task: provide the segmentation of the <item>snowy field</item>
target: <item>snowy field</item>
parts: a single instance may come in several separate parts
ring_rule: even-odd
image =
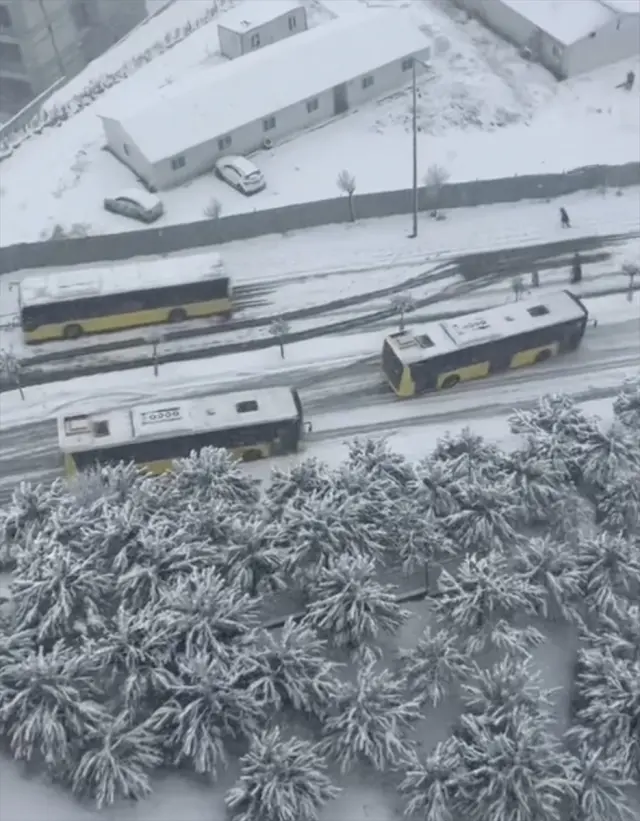
[[[541,68],[521,60],[516,51],[477,24],[446,13],[447,5],[433,0],[398,0],[396,4],[428,32],[434,43],[433,75],[421,81],[419,149],[422,175],[434,161],[448,169],[453,181],[531,173],[562,172],[584,165],[639,160],[640,114],[636,95],[613,89],[630,68],[639,73],[635,60],[560,84]],[[2,166],[0,244],[49,238],[56,225],[77,235],[136,230],[138,224],[102,211],[102,198],[133,182],[132,174],[101,148],[104,142],[98,114],[131,106],[131,100],[148,99],[159,87],[213,67],[220,59],[215,20],[223,20],[224,13],[136,71],[58,128],[47,130],[25,142]],[[164,195],[168,212],[159,225],[199,220],[214,196],[226,214],[338,195],[335,179],[343,168],[356,176],[358,193],[409,187],[411,173],[409,92],[405,90],[356,110],[339,120],[288,141],[255,158],[269,180],[266,191],[248,200],[209,176]],[[102,73],[112,72],[171,31],[202,15],[208,0],[177,0],[54,95],[53,102],[62,102]],[[368,13],[369,5],[354,2],[308,3],[311,25],[323,25],[339,13]],[[28,169],[29,186],[23,185]]]
[[[470,552],[478,537],[476,533],[491,531],[485,558],[492,585],[490,589],[483,587],[482,574],[476,575],[473,562],[451,567],[451,576],[441,578],[437,585],[453,599],[448,605],[446,597],[408,604],[397,616],[397,624],[391,627],[396,609],[384,599],[387,622],[382,622],[381,598],[395,589],[386,585],[399,574],[392,577],[386,569],[381,577],[358,588],[362,597],[367,589],[376,597],[377,607],[374,618],[385,624],[391,635],[366,640],[380,652],[380,662],[370,668],[357,655],[354,660],[345,650],[331,649],[325,658],[348,664],[337,671],[344,690],[345,703],[336,698],[331,705],[331,714],[338,713],[349,705],[355,710],[370,705],[356,723],[361,737],[385,739],[380,749],[382,773],[375,773],[366,755],[356,757],[357,763],[345,774],[340,772],[333,756],[348,745],[345,740],[331,747],[329,773],[332,783],[340,788],[340,793],[325,805],[319,815],[320,821],[401,821],[403,807],[397,779],[393,773],[391,739],[396,739],[422,761],[430,754],[443,755],[442,743],[459,727],[458,718],[462,711],[474,716],[479,725],[467,725],[469,732],[464,737],[468,745],[475,741],[486,756],[481,773],[499,772],[501,783],[512,777],[517,778],[520,770],[510,771],[507,758],[500,763],[489,757],[480,730],[483,714],[487,717],[495,710],[510,722],[517,713],[514,704],[523,704],[526,697],[527,711],[533,721],[552,720],[543,733],[528,735],[521,725],[522,740],[527,749],[534,750],[541,767],[561,780],[555,783],[559,796],[566,797],[574,789],[585,788],[583,765],[580,760],[571,762],[561,757],[557,742],[567,728],[574,705],[569,701],[569,689],[574,682],[573,664],[577,647],[598,647],[601,639],[610,647],[614,641],[617,657],[624,658],[624,650],[613,639],[632,641],[624,630],[632,628],[637,642],[637,613],[632,609],[626,610],[628,590],[618,579],[640,584],[640,568],[632,559],[620,554],[624,534],[597,538],[586,522],[592,518],[592,501],[587,496],[581,503],[581,523],[575,526],[569,513],[575,500],[574,491],[554,484],[551,478],[559,463],[568,454],[574,431],[574,417],[570,416],[558,425],[553,444],[555,463],[546,470],[543,478],[531,480],[514,493],[522,494],[531,515],[539,508],[541,492],[548,504],[542,521],[535,525],[529,520],[524,529],[526,535],[518,545],[516,566],[509,561],[506,576],[503,549],[509,544],[509,557],[514,557],[514,541],[509,529],[510,515],[516,525],[515,509],[506,504],[506,487],[497,472],[489,482],[501,513],[493,509],[491,523],[483,528],[479,521],[472,524],[470,517],[452,518],[440,508],[434,527],[445,527],[447,536]],[[229,817],[224,812],[224,796],[237,779],[240,771],[235,751],[238,745],[231,745],[230,766],[222,769],[215,784],[207,783],[205,776],[162,774],[152,778],[153,793],[139,804],[121,801],[99,813],[107,821],[209,821],[220,821]],[[5,821],[38,821],[45,817],[53,821],[88,821],[96,816],[89,803],[74,801],[60,788],[52,786],[4,756],[0,761],[0,817]],[[524,439],[510,431],[506,414],[475,422],[470,411],[469,419],[475,435],[485,438],[483,443],[473,442],[473,460],[458,479],[454,494],[464,488],[469,495],[485,494],[478,483],[485,484],[490,472],[496,470],[497,453],[492,448],[499,447],[507,460],[506,472],[519,470],[507,455],[515,448],[522,448]],[[325,447],[308,452],[308,456],[315,456],[327,464],[328,469],[338,469],[350,455],[351,499],[375,497],[379,510],[387,510],[379,495],[384,487],[388,493],[390,477],[397,483],[401,471],[413,469],[397,460],[392,473],[389,454],[378,450],[365,457],[356,450],[349,454],[344,446],[339,449]],[[464,435],[460,424],[445,423],[407,431],[389,441],[394,452],[415,462],[431,454],[439,439],[448,433],[455,438]],[[306,608],[308,624],[316,629],[320,615],[331,611],[318,597],[321,591],[334,608],[346,607],[346,587],[340,594],[332,586],[327,576],[320,587],[314,572],[307,584]],[[485,589],[498,613],[509,622],[511,632],[499,633],[493,620],[486,636],[479,629],[469,630],[465,619],[472,617],[472,604],[464,597]],[[610,677],[607,691],[583,689],[583,694],[599,703],[595,726],[610,726],[622,715],[626,717],[633,706],[625,700],[608,703],[607,698],[614,698],[614,680]],[[326,723],[309,723],[272,708],[270,713],[282,727],[285,740],[292,733],[310,742],[329,737],[345,738],[338,732],[330,737]],[[574,412],[599,417],[589,431],[594,440],[623,435],[608,432],[613,415],[610,399],[606,402],[588,402],[574,408]],[[265,490],[271,500],[278,499],[278,488],[294,487],[306,516],[306,492],[303,488],[304,475],[285,473],[293,463],[278,462],[277,467],[286,471],[269,490],[269,472],[257,470],[255,475],[266,480]],[[617,784],[624,759],[616,757],[631,753],[617,743],[622,740],[619,733],[612,733],[613,747],[599,757],[603,785]],[[562,567],[550,564],[547,576],[533,575],[534,564],[537,568],[539,542],[530,539],[548,531],[566,543],[557,542],[559,552],[548,553],[548,560],[561,563]],[[621,461],[610,483],[627,481],[632,487],[640,469],[640,455],[631,438],[634,428],[630,426],[626,439],[616,439],[618,458],[623,459],[623,442],[631,459],[635,458],[635,473],[624,473]],[[485,789],[475,786],[474,803],[480,813],[474,819],[498,819]],[[511,675],[492,667],[503,655],[503,651],[494,646],[498,635],[504,635],[511,650],[507,654],[515,668]],[[398,706],[397,690],[375,679],[384,669],[401,677],[403,692],[408,685],[418,688],[405,693]],[[610,575],[597,563],[603,552],[615,548],[622,577]],[[606,814],[601,811],[580,814],[580,821],[623,821],[613,810],[621,802],[618,795]],[[335,643],[349,630],[358,635],[361,648],[364,634],[351,615],[330,633]],[[551,807],[532,816],[523,815],[524,821],[557,821],[561,817],[558,804],[551,801]],[[611,464],[594,445],[588,464],[591,471],[604,470],[604,463]],[[396,727],[384,729],[384,716],[398,716],[402,727],[402,717],[412,716],[403,733]],[[617,597],[619,611],[608,611],[615,621],[603,621],[602,601],[609,603],[612,595]],[[397,542],[404,554],[408,540],[397,534],[397,528],[412,527],[405,515],[394,524]],[[24,685],[26,697],[34,699],[35,716],[33,727],[38,727],[37,693],[29,679]],[[491,699],[491,691],[483,683],[481,669],[494,685],[501,683],[499,703]],[[573,717],[585,730],[587,743],[594,745],[593,728],[579,713]],[[455,472],[455,461],[441,444],[439,458],[443,467]],[[307,463],[307,481],[319,480],[324,487],[324,472]],[[615,668],[622,689],[633,671],[621,663]],[[415,666],[398,667],[397,648],[414,651],[407,663]],[[541,448],[546,439],[534,421],[543,417],[535,414],[528,418],[535,423],[531,433]],[[573,617],[577,610],[585,621],[586,629],[579,640]],[[293,509],[278,514],[278,527],[287,527]],[[449,763],[446,756],[440,759],[449,779],[459,770]],[[427,799],[430,794],[425,785],[415,785],[413,794]],[[449,485],[442,481],[437,504],[443,505]],[[475,673],[464,668],[472,655],[480,666]],[[572,565],[567,558],[570,546],[577,551],[578,565]],[[484,649],[471,649],[466,643],[483,637]],[[133,759],[119,759],[123,774],[129,772]],[[67,536],[74,532],[73,519],[67,507]],[[351,690],[359,670],[362,676],[359,692]],[[427,476],[438,466],[423,464],[419,469]],[[419,582],[424,574],[418,558],[418,567],[412,576]],[[297,673],[297,687],[305,688],[305,674]],[[559,501],[561,519],[554,519],[551,511]],[[526,567],[533,574],[526,585],[521,575]],[[636,817],[639,805],[632,802],[629,819]],[[82,679],[76,675],[70,687],[82,687]],[[83,511],[83,534],[91,530]],[[364,724],[364,715],[379,716],[370,724]],[[80,785],[90,787],[90,769]],[[422,676],[416,680],[410,671],[416,672],[422,664]],[[465,594],[455,585],[464,579],[466,583]],[[193,769],[192,757],[188,755],[185,770]],[[434,631],[443,628],[448,632],[435,639]],[[19,666],[10,668],[23,676],[26,668]],[[22,570],[21,575],[28,578],[37,571]],[[471,691],[458,688],[461,681],[472,687]],[[224,472],[216,485],[222,493]],[[234,488],[237,493],[242,479],[235,478]],[[399,763],[400,768],[404,773],[410,769],[406,763]],[[167,620],[158,612],[155,617],[165,625]],[[453,649],[461,643],[462,659]],[[418,698],[419,705],[409,705],[412,697]],[[581,571],[584,575],[577,574],[576,566],[590,568]],[[319,670],[315,675],[315,681],[324,680]],[[511,587],[508,595],[501,586],[505,583]],[[445,636],[451,636],[450,643],[440,644]],[[340,540],[339,529],[334,529],[334,539]],[[321,507],[316,511],[320,519],[325,515]],[[310,773],[318,771],[316,767],[309,767],[306,783]],[[605,529],[615,519],[604,519]],[[424,810],[415,819],[429,817]],[[96,773],[94,784],[104,779]],[[98,647],[103,640],[98,628]],[[542,615],[545,603],[551,610]],[[161,581],[158,595],[164,595]],[[169,573],[166,584],[173,584]],[[532,641],[528,654],[524,648]],[[558,605],[562,608],[563,618],[557,610]],[[255,811],[246,821],[256,818]],[[13,658],[21,658],[19,649]],[[634,801],[633,793],[628,793],[630,801]],[[345,519],[342,529],[350,526]],[[596,494],[595,504],[602,504]],[[437,511],[435,496],[431,501]],[[426,642],[416,650],[419,641]],[[581,449],[587,447],[582,438]],[[342,474],[335,474],[338,483]],[[345,548],[345,557],[352,551]],[[257,646],[253,651],[260,658]],[[604,798],[610,793],[603,789]],[[276,642],[281,634],[275,632]],[[31,742],[23,741],[22,748]],[[28,583],[21,590],[28,590]],[[462,817],[471,818],[466,812]]]
[[[618,196],[589,193],[577,194],[563,200],[573,219],[571,231],[561,229],[557,215],[558,203],[520,203],[514,206],[497,205],[474,209],[460,209],[438,223],[425,219],[416,240],[407,241],[407,219],[402,217],[366,221],[346,226],[330,226],[293,233],[284,237],[276,235],[218,246],[213,250],[134,259],[127,262],[90,266],[97,275],[108,278],[112,271],[136,272],[161,271],[177,265],[193,275],[209,271],[219,256],[238,290],[255,291],[255,301],[238,312],[237,319],[267,318],[306,308],[318,308],[318,318],[292,323],[293,332],[327,323],[328,317],[321,307],[331,302],[362,297],[358,308],[344,308],[337,318],[388,308],[389,298],[374,299],[373,291],[390,287],[405,288],[418,300],[440,292],[445,299],[447,286],[455,287],[458,274],[446,279],[444,265],[464,255],[519,248],[523,254],[541,244],[609,235],[636,234],[636,238],[598,249],[609,256],[605,261],[584,265],[584,282],[575,292],[624,286],[627,280],[619,273],[624,263],[640,262],[640,189],[631,187]],[[151,332],[140,329],[72,342],[49,343],[43,346],[25,346],[18,325],[18,284],[26,275],[46,276],[47,268],[36,272],[18,272],[0,279],[0,349],[11,351],[24,360],[50,352],[66,351],[80,357],[83,349],[101,343],[145,339]],[[538,266],[542,288],[564,287],[567,275],[566,267],[552,268],[553,259],[545,258]],[[267,327],[224,334],[224,342],[243,341],[268,332]],[[208,340],[200,337],[164,345],[163,350],[202,348]],[[509,288],[509,279],[485,293],[488,300],[505,299],[499,292]],[[217,319],[189,323],[189,328],[205,330],[217,324]],[[105,355],[112,360],[134,356],[137,349]],[[449,303],[442,310],[465,310],[457,301],[453,309]]]

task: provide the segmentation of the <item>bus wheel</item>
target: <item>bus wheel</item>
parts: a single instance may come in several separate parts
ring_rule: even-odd
[[[543,350],[539,351],[535,358],[535,363],[537,364],[545,362],[551,358],[551,352],[548,348]]]
[[[78,339],[82,335],[83,331],[81,326],[77,324],[71,324],[65,326],[63,332],[63,338],[69,340],[74,339]]]
[[[460,381],[460,377],[455,374],[451,374],[446,377],[443,381],[441,387],[444,389],[448,389],[453,387],[457,385]]]
[[[185,310],[180,308],[170,310],[168,317],[168,321],[171,323],[179,323],[185,321],[187,318],[187,314]]]

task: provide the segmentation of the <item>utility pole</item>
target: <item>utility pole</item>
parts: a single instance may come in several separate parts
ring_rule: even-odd
[[[427,63],[414,56],[412,59],[412,154],[413,167],[412,190],[412,232],[408,238],[416,238],[418,234],[419,186],[418,185],[418,152],[417,137],[418,133],[417,116],[417,64],[419,63],[428,70],[430,67]]]

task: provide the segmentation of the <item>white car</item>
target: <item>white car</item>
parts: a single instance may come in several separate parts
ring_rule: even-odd
[[[230,155],[219,158],[215,164],[215,172],[218,177],[245,195],[251,195],[263,190],[267,186],[262,173],[251,161],[241,156]]]
[[[164,212],[164,207],[162,202],[156,195],[141,189],[129,189],[119,192],[116,196],[104,199],[104,207],[108,211],[147,223],[155,222]]]

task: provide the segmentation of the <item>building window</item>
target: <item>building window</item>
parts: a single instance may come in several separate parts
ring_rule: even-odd
[[[362,82],[361,84],[363,89],[369,88],[369,87],[373,86],[374,82],[374,78],[373,75],[368,75],[362,78]]]
[[[406,58],[402,60],[402,65],[401,63],[402,71],[404,72],[412,70],[413,65],[414,61],[413,58]]]
[[[276,127],[276,120],[275,116],[270,116],[270,117],[263,119],[262,125],[265,132],[272,130]]]
[[[307,113],[311,113],[318,110],[319,106],[319,102],[318,98],[312,98],[306,102]]]
[[[230,147],[232,140],[230,135],[226,135],[218,139],[218,147],[220,151],[222,151]]]
[[[259,33],[256,33],[251,36],[250,41],[250,47],[255,49],[260,47],[260,37]]]
[[[290,31],[295,31],[297,27],[297,21],[295,16],[291,15],[288,19],[288,27]]]
[[[0,30],[5,29],[9,29],[12,25],[12,21],[10,13],[8,8],[4,5],[0,5]]]
[[[171,159],[171,166],[172,170],[178,170],[182,168],[186,165],[186,159],[184,155],[180,155],[182,156],[175,157]]]
[[[14,43],[0,42],[0,61],[10,70],[12,69],[20,71],[24,71],[24,66],[20,46]]]
[[[129,156],[130,153],[128,145],[125,142],[123,145],[123,150],[125,155],[128,156]]]

